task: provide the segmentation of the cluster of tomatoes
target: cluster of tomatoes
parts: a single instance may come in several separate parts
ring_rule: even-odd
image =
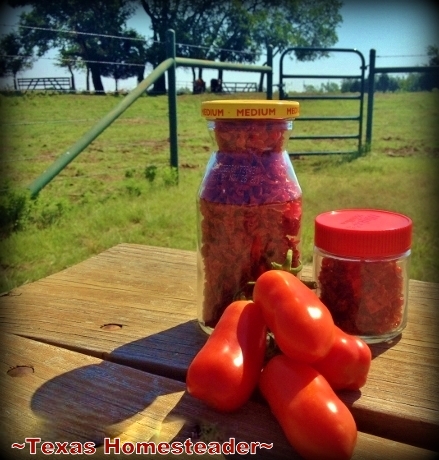
[[[257,387],[266,400],[293,448],[305,459],[351,459],[357,438],[357,426],[350,411],[334,391],[345,389],[357,390],[365,384],[371,363],[371,350],[363,340],[345,333],[335,325],[329,311],[314,292],[292,274],[281,270],[270,270],[261,275],[255,283],[252,301],[240,300],[232,303],[227,307],[209,338],[189,366],[186,382],[188,392],[214,409],[224,412],[236,411],[248,400]],[[266,361],[267,333],[268,329],[272,333],[280,352]]]

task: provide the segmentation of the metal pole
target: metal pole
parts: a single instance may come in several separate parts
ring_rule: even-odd
[[[188,67],[195,67],[215,69],[231,70],[243,72],[257,72],[268,73],[273,70],[265,65],[240,64],[234,63],[222,62],[188,58],[176,57],[176,62],[177,66]]]
[[[268,71],[267,78],[267,99],[272,101],[273,97],[273,47],[272,45],[268,45],[267,50],[267,66],[271,69],[269,73]]]
[[[173,64],[168,68],[168,100],[169,120],[170,142],[170,164],[172,168],[176,168],[177,176],[178,181],[178,151],[177,128],[177,108],[176,85],[176,59],[175,34],[174,30],[170,29],[167,32],[167,57],[172,60]]]
[[[154,69],[148,77],[147,77],[118,104],[113,110],[108,113],[86,133],[72,146],[56,160],[53,164],[27,187],[31,192],[31,196],[35,197],[39,192],[43,188],[75,158],[134,102],[168,69],[175,64],[174,59],[167,59]]]
[[[369,64],[368,87],[367,113],[366,132],[366,150],[370,151],[371,148],[372,138],[373,110],[375,81],[375,63],[376,53],[375,49],[370,49]]]

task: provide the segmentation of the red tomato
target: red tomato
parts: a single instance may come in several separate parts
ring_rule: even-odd
[[[362,339],[346,333],[335,325],[335,340],[328,354],[323,358],[313,363],[313,367],[324,376],[334,390],[348,389],[349,390],[357,390],[363,386],[366,382],[371,363],[372,356],[370,348]]]
[[[309,364],[292,360],[284,355],[277,355],[269,361],[262,372],[259,387],[274,415],[280,424],[288,440],[293,447],[303,458],[313,460],[317,459],[322,460],[327,459],[342,460],[351,458],[357,440],[357,428],[352,415],[347,407],[337,396],[324,377],[320,374]]]
[[[256,304],[260,305],[268,327],[274,335],[275,341],[283,353],[292,359],[311,363],[321,358],[327,354],[334,341],[334,323],[330,312],[313,291],[306,286],[294,275],[282,270],[271,270],[262,274],[255,283],[253,294],[253,299]]]
[[[266,346],[267,329],[259,306],[250,301],[234,301],[225,310],[209,338],[189,366],[186,381],[188,392],[193,396],[203,401],[211,407],[224,412],[236,410],[249,399],[259,380],[264,358]]]

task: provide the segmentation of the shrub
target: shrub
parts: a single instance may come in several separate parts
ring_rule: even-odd
[[[12,232],[20,229],[24,227],[29,215],[32,205],[32,201],[30,191],[26,189],[14,189],[8,183],[0,196],[0,227],[2,235],[8,235]]]
[[[153,182],[156,176],[157,172],[157,166],[153,165],[150,165],[146,167],[144,173],[145,177],[149,182]]]

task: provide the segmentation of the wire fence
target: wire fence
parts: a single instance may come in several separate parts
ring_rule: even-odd
[[[144,43],[148,46],[157,45],[165,47],[167,45],[163,42],[144,37],[128,37],[120,35],[85,32],[62,28],[58,28],[35,26],[28,26],[21,24],[9,24],[1,23],[0,27],[13,30],[22,29],[50,32],[58,34],[79,35],[91,37],[140,42]],[[96,64],[110,66],[134,67],[145,71],[152,70],[152,65],[146,62],[142,63],[132,61],[107,59],[97,60],[63,57],[59,55],[54,57],[44,56],[38,57],[38,61],[45,61],[53,64],[53,68],[58,67],[66,67],[66,71],[69,64],[79,66],[84,68],[81,72],[85,72],[88,66],[92,64]],[[228,48],[219,47],[214,44],[208,46],[199,44],[190,44],[177,42],[176,45],[180,52],[190,54],[190,49],[197,49],[202,50],[206,55],[221,52],[229,52],[246,54],[247,58],[257,58],[256,54],[249,51],[236,50]],[[397,54],[393,55],[377,55],[376,59],[387,59],[428,58],[428,54]],[[183,81],[179,80],[177,83],[177,89],[190,91],[193,87],[194,81]],[[10,59],[22,58],[35,59],[33,55],[25,55],[3,55],[3,58]],[[89,91],[90,83],[86,82],[86,90],[83,84],[77,85],[75,80],[74,85],[75,89],[71,88],[74,91]],[[14,82],[9,79],[5,86],[5,80],[0,81],[1,89],[9,89]],[[31,69],[26,71],[26,75],[32,78],[38,78]],[[116,82],[121,80],[110,76],[106,79],[112,79]],[[14,89],[22,89],[17,87],[17,82],[15,82]],[[74,80],[76,76],[69,70]],[[133,81],[127,85],[134,85]],[[2,35],[7,35],[4,31]]]
[[[165,42],[154,40],[151,38],[128,37],[119,35],[103,34],[63,29],[58,29],[45,27],[27,26],[19,24],[12,25],[10,24],[0,24],[0,27],[16,28],[20,28],[54,32],[59,33],[64,33],[74,35],[80,35],[96,37],[126,40],[138,41],[146,43],[151,46],[154,43],[165,46]],[[210,50],[214,49],[217,51],[222,51],[246,54],[252,54],[256,55],[256,53],[249,53],[249,51],[242,51],[234,49],[219,47],[214,45],[208,46],[183,43],[176,42],[176,46],[191,48]]]
[[[5,110],[9,116],[0,118],[0,134],[5,141],[1,145],[0,166],[1,177],[9,177],[24,187],[49,165],[90,126],[97,122],[116,103],[110,100],[110,104],[102,104],[102,111],[98,113],[95,108],[96,102],[89,98],[81,98],[76,101],[72,101],[60,108],[55,105],[44,107],[50,98],[37,100],[37,96],[29,96],[26,100],[16,104],[12,104]],[[81,193],[75,183],[105,178],[105,183],[113,183],[116,187],[125,181],[145,176],[148,167],[152,166],[163,167],[169,164],[168,115],[166,111],[151,113],[150,108],[145,106],[145,101],[142,97],[135,105],[138,109],[131,109],[119,119],[76,160],[54,180],[54,184],[67,181],[72,183],[70,193],[76,194]],[[142,41],[151,45],[155,43],[165,47],[164,43],[149,39],[83,32],[71,30],[1,24],[1,26],[11,28],[25,28],[71,34],[79,34],[103,38]],[[197,167],[197,158],[183,147],[181,151],[181,162],[188,167]],[[83,60],[83,64],[92,64],[145,66],[145,64],[112,61],[107,59],[102,61],[90,60]],[[185,127],[182,119],[183,127],[179,129],[180,135],[179,144],[190,143],[190,133],[193,127]],[[403,55],[377,55],[376,58],[424,58],[427,54],[405,54]],[[193,80],[177,80],[177,89],[192,90]],[[145,128],[152,125],[157,127],[156,134],[145,141]],[[214,48],[208,46],[177,43],[179,47],[196,48],[210,51]],[[56,57],[44,56],[38,59],[57,63],[72,61]],[[71,126],[75,126],[74,135],[67,134]],[[237,51],[217,47],[217,51]],[[16,55],[7,55],[6,58],[16,58]],[[199,151],[205,151],[207,143]],[[204,156],[199,164],[205,164]],[[82,113],[87,116],[74,116]],[[22,142],[29,138],[28,144]]]
[[[139,63],[138,61],[105,59],[99,60],[94,60],[75,57],[49,56],[42,56],[37,58],[33,55],[17,55],[3,54],[3,58],[10,59],[25,58],[30,60],[35,59],[40,62],[47,62],[52,64],[52,69],[63,67],[67,70],[69,65],[76,67],[68,69],[72,79],[72,88],[63,90],[71,92],[94,92],[91,88],[89,75],[87,73],[85,85],[81,80],[77,81],[78,72],[85,73],[90,65],[96,64],[104,66],[125,67],[137,68],[141,72],[147,72],[153,69],[153,65],[147,62]],[[61,34],[80,35],[101,38],[141,42],[148,46],[157,45],[165,49],[166,43],[150,38],[128,37],[119,35],[103,34],[45,27],[34,27],[17,24],[3,24],[0,27],[11,29],[19,29],[19,28],[50,32]],[[215,43],[209,46],[176,42],[176,46],[180,54],[191,55],[191,50],[196,49],[202,50],[205,55],[223,52],[231,52],[245,55],[247,59],[258,58],[255,53],[216,46]],[[33,89],[30,84],[19,83],[11,77],[0,80],[0,89],[28,90]],[[121,90],[132,89],[136,84],[137,77],[132,77],[120,79],[110,75],[103,80],[113,80],[117,91],[120,82],[126,80],[127,87]],[[177,90],[184,91],[192,91],[194,87],[194,78],[190,80],[177,80]],[[30,68],[24,72],[27,78],[43,78]],[[37,80],[31,83],[38,85]],[[53,72],[58,74],[60,70]],[[57,89],[54,85],[53,90]]]

